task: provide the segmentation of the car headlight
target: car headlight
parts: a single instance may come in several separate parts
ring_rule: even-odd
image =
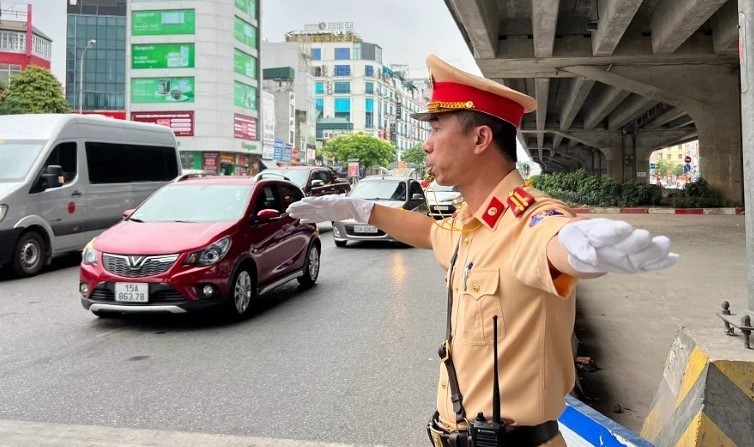
[[[215,264],[221,260],[227,253],[231,245],[231,238],[227,236],[203,249],[189,254],[184,262],[184,265],[188,265],[207,266]]]
[[[85,247],[82,252],[82,263],[86,265],[96,264],[99,259],[99,251],[93,248],[94,239],[92,239]]]
[[[7,213],[8,209],[8,206],[6,205],[0,205],[0,222],[2,222]]]

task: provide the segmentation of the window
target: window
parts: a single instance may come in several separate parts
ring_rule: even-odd
[[[365,128],[373,128],[374,126],[373,112],[374,106],[374,100],[371,98],[365,98]]]
[[[90,182],[94,184],[101,183],[122,183],[160,181],[168,181],[178,176],[178,165],[174,148],[161,146],[148,146],[112,143],[86,142],[85,146]],[[117,163],[112,162],[117,159]]]
[[[415,194],[423,195],[423,190],[419,182],[415,181],[411,180],[413,181],[410,181],[410,192],[412,198]]]
[[[667,154],[666,159],[670,160],[671,158],[671,154]]]
[[[374,83],[372,82],[365,82],[365,93],[368,94],[374,94]]]
[[[317,112],[317,118],[319,118],[323,117],[324,103],[324,99],[322,98],[319,98],[315,99],[315,108]]]
[[[678,157],[678,159],[681,160],[683,159],[682,153],[681,155],[679,152]]]
[[[365,65],[365,76],[372,77],[374,77],[374,66],[370,65]]]
[[[315,83],[315,94],[321,95],[324,94],[324,82],[319,81]]]
[[[334,53],[334,59],[337,60],[350,60],[350,48],[335,48]]]
[[[301,190],[290,185],[283,184],[278,186],[280,186],[281,197],[284,209],[286,209],[289,205],[302,199],[304,196]]]
[[[254,217],[263,209],[273,209],[281,212],[285,212],[281,205],[278,191],[274,185],[266,186],[260,191],[255,203],[254,210]]]
[[[343,118],[350,121],[350,110],[351,106],[350,102],[350,98],[334,98],[335,117],[339,118]]]
[[[350,65],[335,65],[334,68],[334,76],[350,76],[351,74]]]
[[[336,93],[346,94],[351,92],[350,86],[350,82],[335,82],[334,85],[334,93],[338,94]]]
[[[312,173],[311,180],[319,180],[323,181],[324,184],[328,184],[332,182],[331,181],[330,177],[325,171],[317,170],[313,172]]]
[[[312,48],[311,51],[311,59],[314,60],[321,60],[322,58],[322,52],[321,48]]]
[[[53,150],[45,162],[43,170],[52,165],[57,165],[62,167],[62,175],[61,184],[66,184],[72,182],[77,176],[77,146],[75,142],[65,142],[57,145]],[[35,185],[31,192],[34,193],[44,191],[44,181],[41,177]]]

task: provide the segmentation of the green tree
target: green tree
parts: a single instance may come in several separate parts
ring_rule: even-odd
[[[423,167],[426,159],[426,154],[423,149],[421,145],[417,145],[406,150],[402,154],[402,161],[403,161],[412,165],[415,167]]]
[[[354,133],[350,134],[342,134],[327,141],[320,152],[327,158],[335,158],[342,163],[346,162],[350,159],[358,159],[361,166],[367,168],[375,166],[385,166],[395,159],[395,148],[384,140],[361,133]]]
[[[9,85],[0,99],[0,114],[47,113],[69,113],[70,109],[62,94],[61,85],[50,71],[38,66],[29,66],[23,71],[11,77]]]
[[[656,171],[660,176],[665,177],[668,175],[673,173],[677,165],[670,160],[666,159],[661,159],[657,161]]]

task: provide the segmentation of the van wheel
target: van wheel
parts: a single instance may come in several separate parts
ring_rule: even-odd
[[[226,306],[226,312],[230,318],[239,319],[246,317],[250,312],[251,306],[256,297],[257,288],[256,279],[247,267],[241,267],[234,277],[232,287],[229,291]]]
[[[40,234],[34,231],[31,231],[23,234],[16,243],[13,260],[13,268],[17,276],[22,277],[27,277],[35,275],[43,268],[46,251],[46,245],[44,240]]]
[[[337,247],[341,247],[341,248],[346,246],[347,242],[348,241],[344,241],[336,240],[334,242]]]
[[[307,259],[303,269],[303,275],[297,278],[297,280],[302,287],[311,287],[317,280],[320,268],[320,250],[318,244],[310,244],[307,255]]]

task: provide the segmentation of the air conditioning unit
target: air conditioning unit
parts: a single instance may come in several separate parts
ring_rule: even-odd
[[[329,130],[325,130],[324,132],[323,130],[323,137],[326,138],[330,138],[334,136],[334,135],[333,131]]]

